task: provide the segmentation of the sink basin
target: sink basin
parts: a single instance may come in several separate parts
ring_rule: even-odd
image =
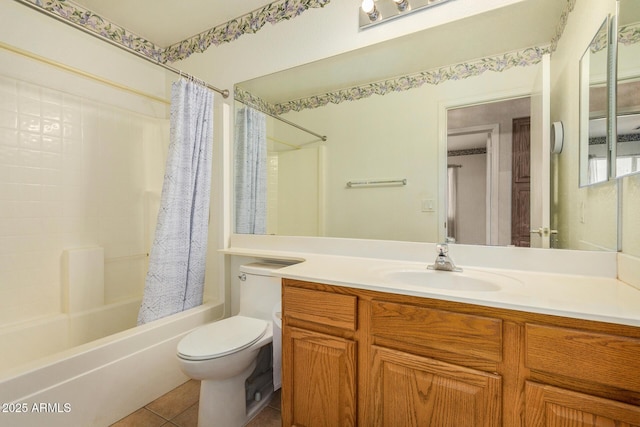
[[[414,268],[406,268],[383,272],[382,276],[386,281],[402,285],[409,285],[423,288],[447,290],[460,291],[493,292],[501,290],[504,285],[510,282],[517,283],[518,281],[502,275],[485,272],[464,270],[463,272],[456,272],[438,271]]]

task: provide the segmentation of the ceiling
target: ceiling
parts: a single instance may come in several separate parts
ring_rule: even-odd
[[[273,2],[275,0],[242,0],[238,1],[218,0],[107,0],[72,0],[77,4],[92,11],[98,15],[161,47],[167,47],[262,7]]]

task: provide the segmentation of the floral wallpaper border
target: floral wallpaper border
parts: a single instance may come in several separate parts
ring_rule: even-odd
[[[170,46],[164,52],[163,61],[173,62],[186,58],[192,54],[203,52],[210,47],[233,41],[242,35],[255,33],[267,23],[273,24],[296,17],[310,8],[321,8],[328,4],[331,0],[281,0],[269,4],[264,7],[178,43]]]
[[[563,34],[567,24],[569,15],[573,10],[575,6],[577,0],[567,0],[564,8],[561,14],[560,20],[556,28],[556,33],[551,41],[550,48],[551,53],[555,52],[557,45]]]
[[[194,53],[202,52],[210,47],[233,41],[242,35],[255,33],[268,23],[274,24],[294,18],[310,8],[321,8],[329,4],[331,0],[277,0],[261,8],[168,47],[163,48],[107,20],[70,0],[21,0],[35,5],[77,26],[83,27],[113,42],[135,51],[160,63],[174,62],[186,58]],[[498,56],[460,64],[364,85],[276,105],[270,105],[261,99],[236,88],[236,98],[260,110],[276,115],[308,108],[316,108],[324,105],[365,98],[375,94],[381,95],[416,88],[426,84],[437,84],[450,80],[457,80],[479,75],[487,71],[500,72],[515,66],[528,66],[537,64],[544,53],[553,53],[564,31],[570,14],[573,10],[577,0],[567,0],[555,33],[548,47],[535,47]],[[624,44],[640,43],[640,28],[636,24],[622,27],[619,34],[619,41]]]
[[[331,0],[278,0],[263,7],[166,48],[161,47],[107,20],[87,9],[68,0],[21,0],[35,5],[77,26],[82,27],[125,47],[130,49],[161,63],[173,62],[187,58],[191,54],[204,51],[213,45],[215,46],[235,40],[242,35],[255,33],[268,23],[274,24],[297,17],[308,9],[322,7],[329,4]]]
[[[471,155],[485,154],[488,152],[487,151],[486,147],[481,147],[479,148],[462,149],[458,150],[451,150],[447,151],[447,156],[450,157],[464,156]]]
[[[68,21],[72,24],[82,27],[95,33],[113,42],[135,51],[156,61],[163,62],[161,59],[164,53],[164,49],[145,39],[105,19],[89,10],[78,5],[70,1],[62,0],[20,0],[25,2],[29,2],[52,14],[56,15],[64,20]]]
[[[375,94],[382,95],[418,88],[426,84],[436,85],[451,80],[460,80],[480,75],[487,71],[501,72],[516,67],[523,67],[537,64],[542,60],[542,56],[550,51],[548,47],[533,47],[522,50],[459,64],[376,82],[287,102],[275,105],[271,105],[259,98],[237,87],[235,91],[235,99],[269,114],[281,115],[288,112],[321,107],[331,103],[336,104],[348,101],[353,101],[369,97]]]
[[[621,27],[618,33],[618,40],[620,44],[627,45],[631,45],[640,42],[640,22],[631,24]]]
[[[619,134],[617,137],[617,143],[636,142],[640,142],[640,133],[633,133],[631,134]],[[600,137],[590,137],[588,145],[601,145],[606,144],[608,137],[602,136]]]

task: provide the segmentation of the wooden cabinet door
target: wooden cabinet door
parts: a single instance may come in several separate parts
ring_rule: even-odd
[[[559,388],[535,383],[527,382],[526,387],[526,427],[640,427],[640,407],[566,390]]]
[[[283,336],[283,380],[282,395],[283,407],[282,418],[283,426],[310,427],[343,427],[356,426],[356,345],[354,341],[293,327],[286,327]]]
[[[465,426],[482,427],[496,427],[501,425],[501,377],[496,375],[390,349],[372,346],[372,406],[374,410],[374,426],[456,427]]]

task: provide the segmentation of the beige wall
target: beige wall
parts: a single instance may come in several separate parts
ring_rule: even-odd
[[[285,114],[285,118],[327,136],[327,142],[323,143],[325,150],[325,236],[425,242],[437,242],[440,238],[441,189],[444,185],[446,170],[446,123],[440,121],[441,117],[446,117],[446,108],[493,100],[497,97],[520,96],[530,94],[539,66],[512,69],[501,73],[486,73],[478,77],[434,85],[425,85],[421,88],[311,109]],[[346,188],[347,181],[407,178],[407,185],[370,188]],[[422,212],[422,200],[433,200],[434,212]],[[506,179],[510,189],[510,167]],[[500,130],[510,136],[511,128]]]
[[[617,245],[617,186],[614,181],[586,188],[579,188],[579,64],[579,60],[608,13],[615,13],[615,2],[611,0],[578,0],[570,16],[564,32],[556,50],[551,57],[552,82],[551,89],[552,96],[551,115],[552,121],[562,121],[564,125],[565,142],[563,152],[553,157],[552,170],[552,226],[558,229],[558,247],[581,249],[602,249],[615,250]]]

